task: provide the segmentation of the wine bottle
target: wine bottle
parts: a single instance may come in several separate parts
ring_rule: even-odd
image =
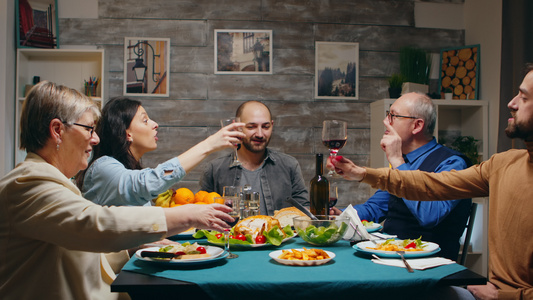
[[[316,173],[314,178],[310,182],[310,210],[312,214],[317,215],[329,215],[329,184],[327,178],[323,174],[323,154],[316,154]]]

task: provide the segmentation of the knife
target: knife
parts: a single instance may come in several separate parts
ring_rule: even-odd
[[[290,203],[296,207],[298,209],[308,216],[313,220],[317,220],[319,219],[315,216],[308,210],[298,202],[294,199],[290,197],[288,197],[286,201]]]
[[[177,256],[180,256],[173,253],[167,252],[149,251],[143,251],[139,254],[141,254],[141,257],[160,258],[171,258],[171,259]]]

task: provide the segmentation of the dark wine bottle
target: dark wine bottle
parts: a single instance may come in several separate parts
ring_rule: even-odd
[[[310,182],[310,210],[312,214],[317,215],[329,215],[329,184],[327,178],[323,174],[323,154],[316,154],[316,173],[314,178]]]

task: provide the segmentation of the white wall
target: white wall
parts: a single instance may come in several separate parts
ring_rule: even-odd
[[[14,99],[15,95],[14,88],[15,60],[14,21],[15,23],[14,14],[15,8],[13,0],[0,0],[0,41],[4,41],[0,45],[0,142],[2,142],[2,146],[0,146],[0,177],[4,175],[13,168],[14,154],[14,106],[15,104]]]

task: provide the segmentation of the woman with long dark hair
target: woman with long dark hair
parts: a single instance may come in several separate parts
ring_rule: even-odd
[[[180,180],[199,163],[211,153],[228,147],[232,147],[245,135],[237,129],[243,126],[243,123],[234,123],[225,127],[180,155],[160,164],[154,168],[142,168],[140,161],[144,154],[157,148],[157,131],[158,125],[155,121],[151,120],[139,101],[123,97],[116,97],[107,102],[102,111],[102,117],[97,126],[96,131],[102,140],[96,148],[88,169],[77,178],[78,185],[86,198],[103,205],[151,205],[151,200]]]

